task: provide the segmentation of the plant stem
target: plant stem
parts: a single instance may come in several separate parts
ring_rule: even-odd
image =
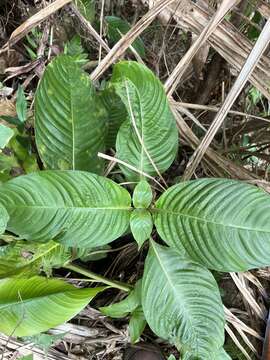
[[[132,289],[132,287],[124,283],[116,281],[113,281],[102,276],[85,269],[79,266],[72,264],[67,264],[63,267],[65,268],[75,272],[83,275],[98,282],[100,282],[115,288],[128,292]]]

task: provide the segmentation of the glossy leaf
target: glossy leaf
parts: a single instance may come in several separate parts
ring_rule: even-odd
[[[30,242],[21,240],[13,242],[10,244],[0,247],[0,278],[11,277],[9,276],[20,275],[24,276],[29,275],[36,275],[42,270],[49,274],[50,274],[52,268],[57,268],[63,266],[63,264],[73,257],[71,249],[67,249],[57,242],[51,241],[44,243]]]
[[[151,213],[148,210],[144,209],[136,209],[131,213],[130,222],[130,227],[134,238],[138,244],[139,248],[142,246],[145,241],[149,239],[152,232],[153,226],[153,222]]]
[[[9,216],[5,208],[4,208],[0,206],[0,234],[3,234],[5,232],[9,218]]]
[[[224,331],[225,319],[222,304],[218,287],[214,278],[210,272],[205,268],[185,258],[173,249],[163,247],[152,242],[146,261],[143,277],[142,296],[142,300],[143,310],[147,321],[152,330],[159,336],[171,342],[180,350],[182,355],[189,353],[194,356],[189,359],[208,359],[208,355],[219,349],[223,346],[224,338]]]
[[[112,241],[124,233],[129,224],[130,206],[131,201],[129,193],[123,188],[108,179],[90,173],[77,171],[43,171],[12,179],[0,187],[0,201],[7,210],[10,217],[8,225],[8,230],[27,240],[44,241],[55,239],[65,245],[78,248],[83,247],[89,248],[103,245]]]
[[[100,105],[98,97],[88,75],[82,71],[80,67],[73,58],[67,55],[61,55],[52,61],[47,67],[38,87],[35,97],[35,122],[36,142],[39,154],[46,168],[64,170],[68,169],[77,170],[85,170],[98,173],[102,173],[103,169],[103,161],[97,157],[98,151],[104,151],[105,147],[106,125],[106,114],[103,107]]]
[[[106,110],[108,115],[107,119],[108,125],[108,129],[106,137],[106,149],[115,148],[116,144],[117,133],[118,133],[120,127],[125,120],[127,120],[128,114],[125,106],[118,95],[117,95],[112,87],[107,87],[102,91],[100,95],[100,99],[102,104]]]
[[[13,137],[14,133],[13,129],[10,128],[2,124],[0,124],[0,149],[1,149],[5,148],[8,144],[11,138]]]
[[[178,145],[178,134],[175,121],[170,109],[164,89],[161,83],[149,69],[145,66],[136,62],[128,61],[124,61],[115,65],[113,74],[112,81],[117,93],[121,98],[127,109],[129,115],[129,119],[123,123],[118,133],[116,145],[117,152],[116,157],[140,170],[150,175],[157,176],[156,167],[161,173],[168,169],[174,160],[176,156]],[[140,180],[140,175],[131,170],[126,167],[121,165],[121,169],[128,179],[132,181],[136,181]]]
[[[105,19],[107,26],[107,35],[109,42],[113,45],[115,45],[131,28],[130,24],[125,20],[115,16],[106,16]],[[135,41],[131,44],[132,48],[143,58],[145,57],[145,49],[144,44],[141,38],[137,37]]]
[[[119,318],[127,316],[130,313],[134,312],[137,308],[141,306],[141,289],[142,283],[140,279],[136,284],[135,287],[125,299],[117,303],[115,303],[105,307],[101,307],[99,310],[105,315],[114,318]]]
[[[60,280],[43,278],[44,277],[33,277],[31,278],[7,278],[0,281],[0,331],[9,336],[30,336],[42,332],[59,325],[75,316],[79,312],[104,288],[90,288],[80,289],[73,286]]]
[[[144,330],[147,323],[146,322],[144,314],[141,306],[140,306],[132,312],[128,328],[129,328],[129,332],[131,343],[135,344],[135,343],[139,341],[142,334]]]
[[[151,204],[152,203],[153,195],[151,187],[147,181],[145,180],[141,180],[136,186],[134,190],[132,200],[133,200],[133,204],[135,208],[143,208],[147,209]]]
[[[270,265],[270,224],[268,220],[268,215],[270,211],[270,196],[262,190],[254,186],[237,181],[222,179],[200,179],[179,184],[172,187],[165,192],[157,202],[154,219],[159,234],[167,244],[179,250],[181,254],[188,256],[194,260],[211,269],[222,271],[245,271],[249,269]]]

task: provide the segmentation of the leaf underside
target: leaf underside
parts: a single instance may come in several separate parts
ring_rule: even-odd
[[[27,240],[44,241],[54,239],[68,246],[91,248],[108,243],[122,235],[128,226],[129,220],[131,201],[129,193],[124,189],[110,180],[91,173],[76,171],[43,171],[12,179],[0,187],[0,201],[7,210],[10,217],[8,224],[8,230]]]
[[[249,269],[267,266],[270,264],[270,225],[269,221],[270,203],[269,195],[254,186],[237,181],[224,179],[202,179],[186,182],[176,185],[167,190],[157,201],[154,220],[158,233],[167,244],[179,250],[181,254],[189,257],[210,269],[227,272],[236,271],[245,271]]]

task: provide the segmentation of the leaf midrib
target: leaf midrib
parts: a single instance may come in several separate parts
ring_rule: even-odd
[[[156,249],[154,244],[152,243],[151,245],[154,251],[159,264],[160,264],[161,269],[162,269],[164,274],[168,281],[168,283],[172,289],[174,294],[175,294],[174,300],[179,298],[179,294],[176,290],[170,277],[168,272],[167,272],[165,267],[163,266],[162,261]],[[188,323],[190,323],[190,328],[194,329],[195,327],[193,326],[192,317],[193,316],[187,316],[185,317]],[[196,331],[192,332],[194,333],[196,338],[196,342],[198,342],[199,339]],[[186,303],[184,300],[181,304],[181,301],[177,302],[180,303],[181,308],[183,304],[187,304]],[[187,308],[185,305],[185,311],[182,313],[187,312],[186,309]]]
[[[220,226],[233,228],[243,230],[247,230],[251,232],[257,232],[270,233],[270,228],[269,230],[257,229],[252,228],[248,227],[241,226],[234,224],[226,224],[219,222],[212,221],[207,219],[194,216],[179,212],[172,211],[159,208],[153,208],[154,212],[160,213],[161,216],[162,214],[162,212],[168,214],[175,215],[183,217],[185,217],[196,220],[198,221],[207,223]]]
[[[10,302],[6,304],[2,305],[0,303],[0,309],[1,311],[11,306],[22,306],[28,303],[29,303],[40,300],[40,299],[44,299],[48,298],[52,296],[56,296],[67,293],[68,292],[76,292],[81,289],[65,289],[67,290],[60,291],[47,295],[43,295],[28,299],[24,299],[17,301]]]
[[[132,207],[73,207],[69,206],[65,207],[59,206],[61,207],[51,206],[44,206],[29,205],[25,206],[14,206],[14,208],[19,209],[29,208],[42,209],[54,209],[58,210],[63,209],[67,210],[70,209],[77,210],[77,209],[90,211],[99,210],[126,210],[131,211],[132,209]]]

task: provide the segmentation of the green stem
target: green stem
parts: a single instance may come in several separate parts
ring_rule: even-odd
[[[85,269],[79,266],[71,264],[67,264],[63,267],[67,269],[83,275],[98,282],[100,282],[115,288],[128,292],[132,289],[132,287],[124,283],[116,281],[113,281],[102,276]]]

